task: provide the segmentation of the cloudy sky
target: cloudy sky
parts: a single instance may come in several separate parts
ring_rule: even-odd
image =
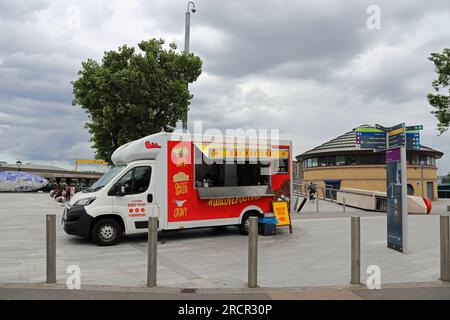
[[[432,90],[431,82],[435,76],[433,64],[427,60],[429,54],[450,46],[450,5],[447,0],[377,1],[300,1],[280,0],[264,1],[250,0],[242,1],[196,0],[197,12],[192,16],[191,49],[204,60],[203,74],[191,88],[194,96],[189,120],[202,120],[204,129],[255,128],[279,129],[282,136],[293,140],[295,154],[300,153],[364,123],[390,126],[404,121],[408,125],[423,124],[422,143],[448,154],[439,162],[441,175],[450,171],[450,133],[438,136],[435,120],[425,95]],[[94,154],[90,147],[88,131],[83,127],[87,117],[81,108],[71,106],[72,96],[70,81],[74,80],[83,60],[88,58],[101,59],[104,51],[116,49],[123,44],[134,46],[143,39],[162,37],[183,49],[185,0],[86,0],[72,1],[42,0],[0,0],[0,160],[14,162],[18,159],[72,161],[76,158],[92,158]],[[379,6],[381,16],[380,28],[367,28],[367,20],[372,23],[370,5]]]

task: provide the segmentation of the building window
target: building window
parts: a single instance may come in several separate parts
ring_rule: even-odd
[[[335,162],[337,166],[345,165],[346,161],[345,160],[345,156],[336,156],[336,160]]]
[[[278,159],[273,161],[273,173],[276,174],[284,174],[288,173],[288,158],[280,158]]]
[[[409,195],[413,195],[414,193],[414,188],[411,184],[407,184],[407,194]]]
[[[309,160],[308,162],[309,159],[305,160],[303,162],[303,167],[305,168],[309,168]]]
[[[329,157],[327,157],[327,165],[330,166],[335,166],[335,157],[333,156]]]
[[[409,162],[413,165],[420,165],[420,158],[418,154],[412,154],[411,157],[411,162]]]
[[[345,157],[346,165],[356,165],[357,163],[357,159],[356,155],[349,155]]]
[[[419,165],[421,161],[422,162],[423,162],[424,165],[428,164],[427,163],[427,156],[423,155],[420,155],[420,159],[419,157],[420,160]]]
[[[365,165],[373,165],[384,164],[385,162],[384,155],[383,155],[379,153],[378,154],[360,155],[358,157],[358,164]]]

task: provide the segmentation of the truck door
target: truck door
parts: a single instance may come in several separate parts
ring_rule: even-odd
[[[153,201],[155,183],[152,178],[152,165],[137,165],[126,172],[116,183],[113,188],[116,194],[113,198],[113,213],[118,214],[124,218],[127,228],[127,234],[142,232],[148,227],[148,218],[155,209]]]

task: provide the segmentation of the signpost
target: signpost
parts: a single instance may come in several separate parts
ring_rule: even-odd
[[[359,148],[371,149],[375,152],[380,151],[386,151],[387,189],[387,246],[395,250],[406,253],[408,248],[408,230],[407,225],[408,219],[407,200],[407,169],[406,150],[420,150],[420,135],[419,131],[423,129],[423,125],[419,125],[406,127],[404,122],[392,127],[385,127],[377,124],[374,128],[361,127],[356,129],[356,146]]]
[[[407,234],[408,230],[407,225],[408,218],[407,201],[407,169],[406,150],[407,146],[406,137],[406,127],[404,122],[395,126],[385,129],[387,142],[386,159],[387,183],[387,245],[388,247],[401,252],[407,252]]]
[[[407,252],[407,221],[408,217],[407,204],[407,192],[406,183],[407,185],[406,150],[405,146],[386,150],[387,189],[387,245],[388,247],[401,252]]]
[[[393,127],[385,127],[380,125],[376,125],[375,128],[371,127],[362,127],[356,128],[356,147],[363,149],[371,149],[375,151],[384,151],[387,149],[402,146],[406,146],[406,150],[420,150],[420,133],[419,131],[423,129],[423,125],[411,126],[405,127],[404,123]],[[389,145],[386,144],[388,140]],[[390,135],[387,135],[388,131]]]

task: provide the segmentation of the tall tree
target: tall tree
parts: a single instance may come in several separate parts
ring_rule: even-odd
[[[433,113],[437,119],[438,123],[437,127],[441,134],[448,130],[450,123],[450,88],[449,84],[450,80],[450,48],[445,48],[442,53],[432,53],[428,59],[434,63],[437,77],[432,83],[435,93],[429,93],[427,96],[429,102],[436,110],[431,112]]]
[[[168,49],[163,48],[164,40],[151,39],[138,44],[141,53],[125,45],[114,51],[105,52],[101,63],[89,59],[82,63],[82,69],[78,72],[79,78],[72,82],[74,98],[72,105],[81,107],[88,113],[89,119],[85,126],[89,130],[97,158],[109,161],[114,150],[125,143],[162,130],[170,132],[175,128],[177,121],[182,120],[193,97],[188,90],[188,83],[195,82],[202,72],[202,60],[193,54],[180,53],[176,51],[176,45],[172,43]]]

